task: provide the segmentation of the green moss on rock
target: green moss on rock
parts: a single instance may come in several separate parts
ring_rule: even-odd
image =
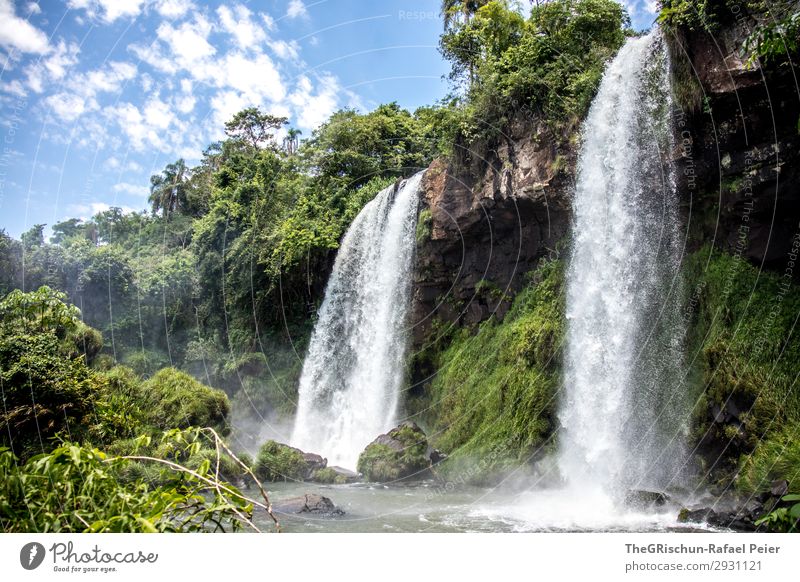
[[[267,440],[258,451],[253,469],[256,476],[263,481],[303,480],[307,472],[307,464],[302,451],[284,444],[271,440]]]
[[[462,330],[436,358],[438,372],[431,385],[426,404],[428,412],[425,420],[433,436],[432,445],[450,455],[439,470],[446,474],[465,476],[466,480],[476,482],[490,481],[505,471],[542,453],[552,430],[556,391],[560,377],[560,350],[564,329],[563,268],[561,262],[545,262],[533,274],[530,285],[517,295],[509,312],[502,323],[489,320],[480,325],[476,332]]]
[[[359,457],[357,468],[367,481],[384,482],[390,482],[413,477],[427,476],[426,470],[429,466],[429,461],[427,455],[428,445],[426,435],[415,423],[405,423],[385,434],[381,435],[366,447]]]
[[[800,308],[800,289],[790,278],[757,269],[743,259],[705,246],[689,257],[686,267],[689,296],[686,307],[692,330],[689,353],[698,354],[695,384],[701,388],[696,407],[693,437],[705,463],[707,480],[726,485],[738,477],[737,485],[746,490],[766,490],[769,486],[768,480],[781,478],[796,482],[800,469],[798,450],[787,445],[790,435],[800,435],[800,395],[796,388],[797,363],[800,359],[800,340],[795,325]]]
[[[324,484],[337,484],[339,485],[348,483],[348,478],[344,475],[329,467],[327,467],[314,472],[312,479],[313,481]]]

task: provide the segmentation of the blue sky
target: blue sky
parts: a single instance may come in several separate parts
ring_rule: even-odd
[[[206,145],[222,136],[222,124],[241,108],[254,105],[286,117],[307,136],[334,111],[345,106],[368,110],[383,102],[395,101],[410,109],[433,102],[447,94],[446,67],[436,48],[441,27],[438,0],[270,0],[246,2],[200,2],[196,0],[0,0],[0,227],[15,237],[37,222],[51,224],[69,217],[88,217],[113,205],[135,211],[147,207],[149,176],[180,157],[194,163]],[[637,29],[650,27],[656,7],[655,0],[625,1]]]

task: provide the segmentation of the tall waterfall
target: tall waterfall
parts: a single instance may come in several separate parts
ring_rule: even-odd
[[[298,406],[292,439],[292,445],[326,456],[330,463],[355,468],[358,455],[373,438],[393,426],[404,372],[407,319],[418,204],[418,191],[422,176],[422,171],[402,183],[398,188],[390,185],[365,206],[350,226],[341,244],[312,336],[300,379]]]
[[[669,63],[661,33],[657,30],[643,37],[628,40],[606,71],[584,126],[574,201],[573,245],[567,276],[567,335],[564,388],[559,415],[561,425],[558,470],[570,486],[591,486],[612,498],[620,498],[629,488],[666,487],[677,479],[685,458],[682,433],[688,414],[682,384],[682,345],[684,327],[680,313],[681,285],[679,271],[681,244],[675,182],[669,159],[673,149]]]

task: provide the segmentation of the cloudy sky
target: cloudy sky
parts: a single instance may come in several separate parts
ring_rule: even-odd
[[[35,223],[52,224],[67,217],[86,217],[111,206],[139,210],[146,207],[149,176],[181,156],[192,164],[209,143],[221,137],[222,124],[243,107],[256,105],[276,115],[284,115],[307,136],[334,111],[345,106],[368,110],[383,102],[397,101],[407,109],[434,102],[447,92],[446,67],[436,48],[441,27],[437,0],[264,0],[248,2],[201,2],[197,0],[0,0],[0,227],[15,237]],[[648,28],[653,19],[655,0],[629,0],[627,4],[637,28]]]

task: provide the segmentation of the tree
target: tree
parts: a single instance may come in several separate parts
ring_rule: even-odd
[[[44,235],[43,233],[45,224],[36,224],[21,235],[21,241],[25,249],[29,250],[36,247],[40,247],[44,245]]]
[[[266,144],[271,144],[274,132],[284,126],[289,120],[285,117],[279,117],[263,113],[256,107],[251,107],[238,112],[230,121],[225,124],[225,133],[229,138],[239,141],[252,148],[258,149]]]
[[[61,244],[66,240],[83,234],[85,227],[82,220],[77,218],[70,218],[55,224],[52,228],[53,234],[50,239],[51,244]]]
[[[18,272],[21,265],[21,257],[22,251],[20,243],[9,236],[4,229],[0,229],[0,296],[4,295],[12,290],[17,284],[18,276]]]
[[[299,147],[299,135],[301,135],[302,131],[298,129],[294,128],[290,128],[287,132],[287,134],[283,141],[284,150],[290,155],[294,155],[297,151]]]
[[[451,79],[458,79],[466,70],[470,89],[475,84],[477,63],[480,53],[480,45],[473,36],[469,34],[469,26],[473,17],[479,9],[488,4],[490,0],[443,0],[441,9],[444,25],[444,32],[440,40],[440,49],[444,57],[452,63]]]
[[[155,216],[160,210],[165,218],[186,204],[186,186],[188,170],[183,159],[179,159],[175,162],[166,166],[162,173],[151,176],[151,183],[149,200],[152,206],[152,211]]]

